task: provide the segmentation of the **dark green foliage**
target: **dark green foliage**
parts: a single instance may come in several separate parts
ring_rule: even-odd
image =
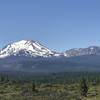
[[[1,83],[5,83],[9,81],[8,76],[9,75],[0,75],[0,81]]]
[[[82,78],[80,85],[80,89],[81,95],[86,97],[88,92],[88,86],[87,82],[85,78]]]
[[[3,76],[1,76],[0,79],[1,82],[5,81],[5,77]]]
[[[36,87],[34,81],[32,81],[32,92],[35,92],[36,91]]]

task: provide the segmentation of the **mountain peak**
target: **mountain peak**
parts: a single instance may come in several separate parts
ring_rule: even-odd
[[[58,53],[50,50],[41,44],[36,41],[30,40],[21,40],[21,41],[10,43],[12,44],[9,44],[3,48],[0,52],[0,58],[3,58],[13,56],[20,56],[35,57],[53,57],[51,56],[55,57],[54,56],[58,57],[63,56],[68,57],[72,57],[86,55],[100,55],[100,47],[96,46],[92,46],[85,48],[76,48],[65,51],[67,52],[62,53]]]
[[[64,56],[69,57],[79,56],[86,55],[100,55],[100,47],[98,46],[90,46],[86,48],[78,48],[67,50],[64,54]]]
[[[39,43],[35,41],[31,40],[20,40],[22,41],[15,42],[11,44],[8,45],[0,51],[0,58],[2,58],[12,56],[28,56],[35,57],[39,56],[44,57],[48,57],[54,54],[53,53],[53,52],[45,47]]]

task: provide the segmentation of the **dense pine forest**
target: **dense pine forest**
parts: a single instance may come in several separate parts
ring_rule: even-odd
[[[100,100],[100,73],[88,72],[69,72],[51,73],[42,73],[24,72],[1,72],[0,75],[0,100]]]

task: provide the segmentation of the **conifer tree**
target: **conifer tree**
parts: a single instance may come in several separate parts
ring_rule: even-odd
[[[32,92],[36,91],[36,87],[34,81],[32,81]]]
[[[86,97],[88,92],[88,86],[87,82],[85,78],[82,78],[80,85],[80,89],[81,95]]]

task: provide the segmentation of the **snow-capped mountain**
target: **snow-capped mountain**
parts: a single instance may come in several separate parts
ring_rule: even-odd
[[[15,42],[4,47],[0,52],[0,58],[3,58],[11,56],[24,56],[37,57],[37,56],[44,57],[50,57],[54,55],[55,55],[52,51],[48,49],[39,43],[35,41],[29,40],[20,40],[22,41]]]
[[[100,55],[100,47],[96,46],[91,46],[87,48],[78,48],[67,50],[64,54],[65,57],[72,57],[77,56],[90,55]]]
[[[32,40],[23,40],[9,44],[3,48],[0,52],[0,58],[4,58],[12,56],[19,56],[34,57],[62,57],[62,56],[67,58],[68,57],[82,56],[85,55],[100,55],[100,47],[96,46],[91,46],[87,48],[78,48],[67,50],[66,52],[62,53],[58,53],[50,50],[44,46],[37,42]]]
[[[92,46],[87,48],[77,48],[68,50],[65,52],[61,53],[52,51],[47,48],[39,43],[35,41],[29,40],[23,40],[9,44],[3,48],[0,52],[0,70],[16,70],[21,71],[19,70],[32,71],[40,71],[38,72],[45,71],[79,71],[94,71],[94,70],[98,71],[99,70],[100,72],[100,61],[99,63],[100,57],[100,47],[96,46]],[[86,56],[83,56],[84,55]]]

